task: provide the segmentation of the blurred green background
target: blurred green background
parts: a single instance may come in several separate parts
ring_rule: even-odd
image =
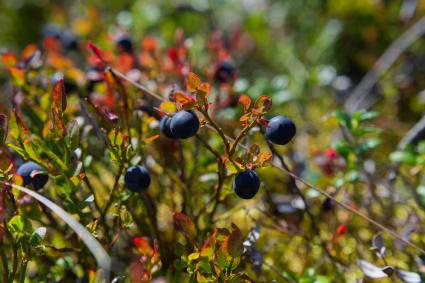
[[[275,102],[284,102],[294,97],[308,98],[319,90],[317,86],[333,87],[337,93],[336,102],[343,102],[348,90],[368,71],[390,43],[425,13],[425,0],[395,0],[391,1],[377,0],[292,0],[286,1],[264,0],[245,0],[231,1],[217,0],[167,1],[163,0],[153,1],[98,1],[0,0],[0,44],[1,48],[20,49],[32,42],[40,42],[47,27],[54,25],[63,30],[69,29],[76,33],[81,42],[88,40],[96,41],[98,37],[119,27],[128,30],[137,40],[148,34],[161,38],[163,46],[168,46],[173,42],[176,29],[181,27],[193,41],[190,53],[195,66],[201,67],[207,62],[204,51],[211,31],[221,30],[230,45],[238,47],[233,55],[241,76],[255,83],[254,94],[267,90],[279,89],[279,96]],[[421,39],[407,50],[388,76],[389,81],[397,83],[389,86],[383,82],[377,91],[392,102],[403,107],[399,112],[410,111],[412,115],[399,115],[404,120],[416,121],[424,105],[423,96],[419,102],[418,94],[425,86],[418,78],[425,60],[424,43]],[[394,96],[394,92],[401,92],[402,96]],[[275,85],[270,85],[270,78]],[[282,94],[282,85],[285,90]]]

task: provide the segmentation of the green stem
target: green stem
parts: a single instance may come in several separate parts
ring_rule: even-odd
[[[25,282],[26,268],[27,270],[28,261],[27,259],[23,259],[22,266],[21,268],[19,281],[20,283],[24,283]]]
[[[8,277],[9,272],[8,267],[7,258],[5,252],[4,253],[5,247],[4,243],[2,243],[3,248],[0,249],[2,264],[2,278],[4,283],[5,283],[9,282]]]
[[[102,225],[106,225],[106,214],[110,206],[112,205],[114,198],[115,193],[118,187],[120,176],[121,178],[122,173],[124,168],[122,164],[121,164],[119,168],[118,173],[115,179],[113,187],[109,198],[102,212],[101,213],[101,217]]]
[[[240,141],[246,134],[256,123],[256,121],[255,120],[248,124],[240,131],[238,135],[235,139],[230,149],[228,154],[230,159],[232,155],[233,155]]]

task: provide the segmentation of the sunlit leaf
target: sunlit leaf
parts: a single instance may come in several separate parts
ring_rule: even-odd
[[[139,253],[146,256],[151,257],[153,254],[153,249],[148,240],[143,237],[137,237],[133,239],[133,241],[137,248]]]
[[[201,85],[201,81],[199,76],[196,74],[190,71],[186,78],[186,87],[188,91],[192,92],[196,91],[199,86]]]
[[[23,86],[25,83],[25,74],[23,70],[16,67],[8,67],[8,70],[11,76],[13,81],[16,86]]]
[[[203,97],[208,97],[211,91],[211,85],[208,83],[201,83],[197,89],[199,94],[200,93]]]
[[[247,112],[249,110],[251,103],[251,98],[249,96],[242,94],[239,98],[238,103],[242,105],[244,109],[244,112]]]
[[[260,152],[258,155],[256,162],[260,168],[261,167],[265,165],[264,164],[272,159],[272,153],[268,152]]]
[[[175,93],[175,98],[178,103],[183,107],[186,109],[188,109],[192,108],[195,104],[195,99],[183,93],[183,92],[178,91],[176,92]]]
[[[177,109],[175,103],[168,101],[163,101],[160,105],[160,109],[165,112],[169,114],[171,114],[177,111]]]
[[[25,47],[21,54],[21,59],[24,61],[26,61],[30,59],[35,53],[38,49],[37,45],[35,44],[29,44],[29,45]]]
[[[89,250],[95,258],[98,264],[99,268],[103,269],[105,280],[108,281],[109,275],[111,268],[111,260],[109,256],[100,244],[91,234],[86,228],[77,221],[70,215],[65,211],[57,205],[48,199],[32,190],[28,189],[24,187],[13,184],[7,183],[9,185],[27,194],[36,199],[50,209],[59,217],[73,229],[74,231],[86,245]],[[0,181],[1,183],[5,184],[5,182]]]
[[[5,52],[1,54],[2,59],[2,63],[8,67],[11,67],[16,65],[18,61],[17,57],[14,53],[10,52]]]
[[[59,139],[65,136],[66,132],[66,128],[64,120],[63,112],[65,111],[67,105],[66,100],[66,95],[64,91],[63,79],[60,79],[56,84],[54,88],[53,94],[53,98],[51,108],[52,131],[56,138]]]

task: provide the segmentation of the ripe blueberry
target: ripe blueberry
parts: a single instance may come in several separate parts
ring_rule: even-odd
[[[40,189],[46,184],[48,180],[48,176],[44,169],[39,165],[34,162],[30,161],[22,164],[18,169],[16,173],[22,177],[24,182],[23,185],[26,186],[30,184],[32,184],[35,189]]]
[[[132,53],[133,49],[133,44],[131,38],[125,35],[124,35],[117,38],[116,43],[117,47],[121,52]]]
[[[73,32],[69,30],[65,30],[61,35],[60,39],[63,47],[67,50],[77,50],[78,48],[78,41],[77,37]]]
[[[287,144],[294,137],[296,133],[296,127],[293,121],[289,118],[285,116],[275,116],[270,120],[266,129],[266,137],[272,142],[276,144],[283,145]]]
[[[217,66],[215,70],[214,77],[215,80],[221,83],[225,83],[234,80],[236,75],[235,68],[231,63],[225,61],[221,61]]]
[[[199,128],[199,121],[197,115],[192,111],[183,110],[178,112],[173,116],[171,120],[170,127],[172,134],[176,137],[181,139],[185,139],[195,135]]]
[[[237,174],[233,182],[233,188],[235,192],[240,198],[245,199],[250,199],[254,197],[258,191],[260,186],[260,181],[258,175],[252,170],[247,170],[245,171]]]
[[[161,119],[160,124],[160,130],[166,137],[171,138],[176,138],[172,132],[170,127],[172,118],[166,115]]]
[[[143,192],[147,190],[150,184],[151,180],[150,175],[146,168],[143,166],[138,165],[136,166],[132,166],[128,168],[125,174],[124,178],[126,187],[130,190],[134,192]]]

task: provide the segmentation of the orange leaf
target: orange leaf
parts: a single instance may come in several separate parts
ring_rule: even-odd
[[[197,90],[205,97],[208,97],[209,93],[210,95],[211,89],[211,85],[208,83],[204,83],[200,84]]]
[[[263,163],[270,161],[272,158],[272,154],[269,152],[260,152],[257,158],[257,162],[256,163],[261,167],[265,164]]]
[[[251,98],[249,96],[245,95],[241,95],[239,98],[239,99],[238,103],[242,105],[243,105],[244,108],[244,112],[247,112],[251,104]]]
[[[23,86],[25,83],[25,75],[24,71],[18,68],[14,67],[8,67],[8,71],[9,71],[11,75],[15,85],[19,86]]]
[[[158,138],[159,138],[160,135],[156,134],[158,135],[155,135],[148,137],[144,139],[143,140],[145,144],[148,144],[152,142]]]
[[[38,49],[38,48],[36,44],[29,44],[29,45],[25,47],[21,54],[21,59],[24,61],[26,61],[31,58]]]
[[[154,251],[150,244],[149,243],[144,237],[137,237],[133,239],[133,241],[137,248],[139,252],[143,255],[149,256],[149,257],[153,255]]]
[[[196,91],[199,86],[201,85],[201,81],[199,76],[192,72],[189,72],[186,79],[186,86],[188,91],[192,92]]]
[[[67,102],[66,101],[66,95],[64,91],[63,79],[60,79],[56,84],[54,88],[52,105],[51,108],[51,112],[52,128],[53,132],[57,138],[62,138],[66,133],[66,129],[63,114],[64,110],[65,112]]]
[[[178,103],[182,105],[181,106],[187,109],[192,108],[195,104],[195,99],[187,95],[182,92],[177,91],[176,93],[175,91],[175,98]]]
[[[6,52],[2,54],[2,60],[3,64],[9,67],[14,66],[17,64],[18,60],[15,54],[11,52]]]
[[[247,121],[250,117],[251,113],[245,113],[244,115],[240,117],[240,121],[242,122]]]

